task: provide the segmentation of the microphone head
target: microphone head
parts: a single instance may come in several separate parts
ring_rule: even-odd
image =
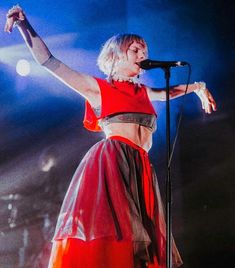
[[[166,68],[175,67],[179,67],[187,65],[190,65],[186,62],[180,61],[160,61],[147,59],[138,63],[138,64],[142,69],[147,70],[155,68]]]
[[[147,70],[152,68],[151,64],[151,60],[147,59],[145,60],[144,60],[138,63],[138,65],[139,65],[141,69]]]

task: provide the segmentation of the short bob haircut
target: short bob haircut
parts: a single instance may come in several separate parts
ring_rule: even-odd
[[[141,44],[146,50],[146,56],[147,54],[147,45],[144,39],[138,35],[134,34],[119,34],[112,37],[106,41],[101,50],[97,60],[97,64],[100,70],[104,73],[109,77],[113,75],[114,68],[117,61],[119,55],[126,54],[129,47],[134,41]]]

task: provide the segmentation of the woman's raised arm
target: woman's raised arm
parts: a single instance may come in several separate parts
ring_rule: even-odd
[[[92,106],[96,107],[100,105],[100,94],[99,87],[95,79],[91,76],[73,70],[65,64],[53,56],[44,42],[38,34],[34,30],[27,19],[25,14],[21,7],[17,5],[10,9],[6,16],[5,32],[12,32],[13,27],[17,26],[30,51],[34,58],[39,64],[43,66],[51,73],[60,80],[71,88],[79,93],[90,102]]]

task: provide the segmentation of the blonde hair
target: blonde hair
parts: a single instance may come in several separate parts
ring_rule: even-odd
[[[113,74],[115,64],[117,61],[118,57],[122,55],[122,54],[126,54],[129,47],[134,41],[141,44],[146,50],[146,55],[147,53],[147,45],[144,39],[138,35],[134,34],[119,34],[112,37],[106,41],[101,50],[97,60],[97,64],[100,70],[104,73],[110,78]]]

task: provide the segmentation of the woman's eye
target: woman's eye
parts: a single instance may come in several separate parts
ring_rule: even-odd
[[[138,49],[131,49],[132,52],[137,53],[138,53]]]

